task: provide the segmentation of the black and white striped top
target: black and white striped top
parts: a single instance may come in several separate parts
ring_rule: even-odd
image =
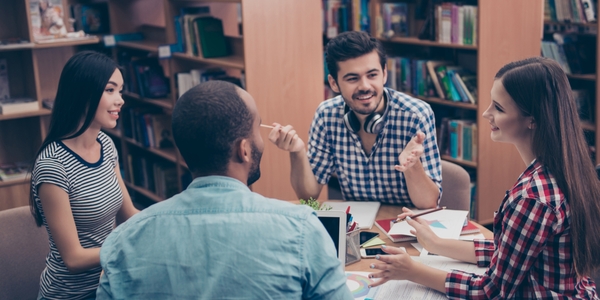
[[[66,267],[58,251],[46,221],[37,191],[38,186],[42,183],[54,184],[64,190],[68,195],[80,243],[85,248],[91,248],[100,247],[113,228],[116,214],[122,205],[123,196],[115,172],[118,156],[112,140],[101,131],[97,139],[101,146],[100,160],[92,164],[84,160],[60,141],[49,144],[40,154],[37,159],[32,173],[33,191],[35,202],[42,215],[43,223],[49,233],[50,252],[46,259],[46,266],[40,278],[40,292],[42,297],[50,299],[83,299],[94,295],[99,282],[100,266],[78,274],[71,274]]]

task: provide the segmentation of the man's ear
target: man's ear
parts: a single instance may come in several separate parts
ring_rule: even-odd
[[[237,144],[236,148],[235,155],[234,155],[237,162],[240,163],[249,162],[251,157],[251,148],[250,141],[247,139],[241,139]]]
[[[330,87],[334,92],[339,94],[340,92],[339,88],[335,79],[331,74],[328,74],[328,80]]]

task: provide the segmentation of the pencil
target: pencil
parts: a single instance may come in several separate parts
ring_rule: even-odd
[[[446,209],[446,207],[444,206],[442,207],[440,207],[426,211],[416,214],[412,216],[409,217],[411,218],[416,218],[427,214],[441,210]],[[403,220],[397,220],[391,222],[394,223],[405,221],[405,219],[401,219]]]

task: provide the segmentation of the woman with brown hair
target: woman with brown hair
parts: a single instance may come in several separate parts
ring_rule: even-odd
[[[389,255],[382,255],[371,267],[382,271],[369,275],[373,278],[382,278],[373,287],[395,279],[410,280],[445,293],[450,298],[491,299],[520,299],[597,298],[595,283],[588,277],[600,266],[600,233],[597,228],[600,211],[600,187],[579,120],[577,109],[566,74],[556,62],[543,58],[531,58],[507,64],[497,72],[491,92],[492,102],[483,115],[490,123],[492,141],[511,143],[515,146],[527,167],[515,184],[507,193],[495,216],[493,225],[494,239],[469,242],[438,238],[423,220],[408,220],[421,245],[431,252],[489,268],[482,276],[459,271],[446,272],[415,262],[401,249],[390,247],[383,248]],[[399,219],[413,214],[406,208]]]

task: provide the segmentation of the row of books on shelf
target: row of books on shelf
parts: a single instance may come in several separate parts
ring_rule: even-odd
[[[164,75],[163,68],[159,63],[157,58],[153,57],[147,57],[141,58],[132,56],[126,52],[121,52],[119,55],[119,63],[123,68],[125,72],[124,76],[126,81],[124,89],[125,91],[133,93],[145,98],[163,98],[168,97],[170,90],[170,86],[168,78]]]
[[[477,6],[467,5],[461,5],[450,2],[446,2],[435,6],[436,41],[443,43],[449,43],[463,45],[477,45]]]
[[[573,89],[572,93],[577,106],[579,117],[581,121],[594,122],[595,120],[595,103],[593,95],[593,91],[589,89]]]
[[[370,31],[370,17],[369,12],[370,0],[322,0],[323,24],[323,35],[329,38],[333,38],[342,32],[354,30],[355,31]]]
[[[476,104],[477,100],[477,92],[476,75],[465,68],[460,66],[454,66],[451,62],[443,61],[412,59],[404,57],[388,57],[387,62],[388,78],[386,84],[387,87],[400,91],[410,93],[416,96],[431,97],[436,97],[453,101]]]
[[[178,179],[176,165],[158,161],[148,157],[128,154],[127,161],[130,172],[128,180],[135,185],[143,188],[153,193],[159,197],[166,199],[178,193]]]
[[[16,163],[10,163],[0,164],[0,181],[7,182],[19,180],[24,180],[27,176],[30,168],[30,164],[23,162],[18,162]]]
[[[541,48],[542,56],[553,59],[558,62],[567,74],[591,74],[595,73],[596,57],[595,49],[596,50],[595,41],[587,40],[574,34],[567,34],[553,33],[551,39],[541,40]]]
[[[596,22],[596,10],[597,0],[546,0],[544,10],[544,20],[547,21],[562,22],[583,23]]]
[[[39,104],[37,100],[32,98],[24,97],[11,97],[9,81],[9,77],[7,60],[4,58],[0,58],[0,114],[3,115],[33,111],[39,110]]]
[[[408,7],[407,3],[400,2],[396,3],[381,3],[381,15],[376,18],[377,36],[389,38],[394,37],[404,37],[409,36]]]
[[[444,118],[441,121],[438,140],[440,145],[440,152],[445,155],[448,155],[454,159],[473,162],[477,161],[478,150],[477,143],[477,125],[475,121],[469,120]]]
[[[371,5],[370,0],[323,0],[323,32],[325,37],[332,38],[341,32],[351,30],[361,30],[369,32],[372,24],[375,26],[375,36],[386,38],[415,36],[424,28],[417,28],[420,23],[418,19],[420,15],[424,15],[425,6],[411,2],[378,3]],[[477,6],[469,5],[463,5],[451,2],[444,2],[433,7],[434,24],[432,36],[427,36],[427,38],[443,43],[448,43],[464,45],[477,45]],[[372,23],[369,8],[374,8],[374,22]]]
[[[174,17],[175,31],[177,40],[176,45],[176,52],[183,52],[189,55],[207,58],[221,57],[230,55],[231,51],[230,46],[225,38],[222,20],[210,15],[210,6],[201,6],[197,7],[189,7],[181,8],[180,14]]]
[[[180,97],[187,91],[201,82],[205,82],[211,80],[216,80],[227,81],[235,84],[244,89],[245,89],[245,79],[244,72],[242,72],[240,78],[228,75],[225,69],[219,68],[209,68],[207,69],[192,69],[188,72],[180,72],[176,74],[176,84],[178,91],[178,97]]]
[[[125,137],[131,138],[146,147],[166,149],[174,147],[171,130],[171,119],[170,115],[164,113],[157,108],[143,107],[134,107],[126,106],[121,111],[121,118],[119,121],[119,128]]]

